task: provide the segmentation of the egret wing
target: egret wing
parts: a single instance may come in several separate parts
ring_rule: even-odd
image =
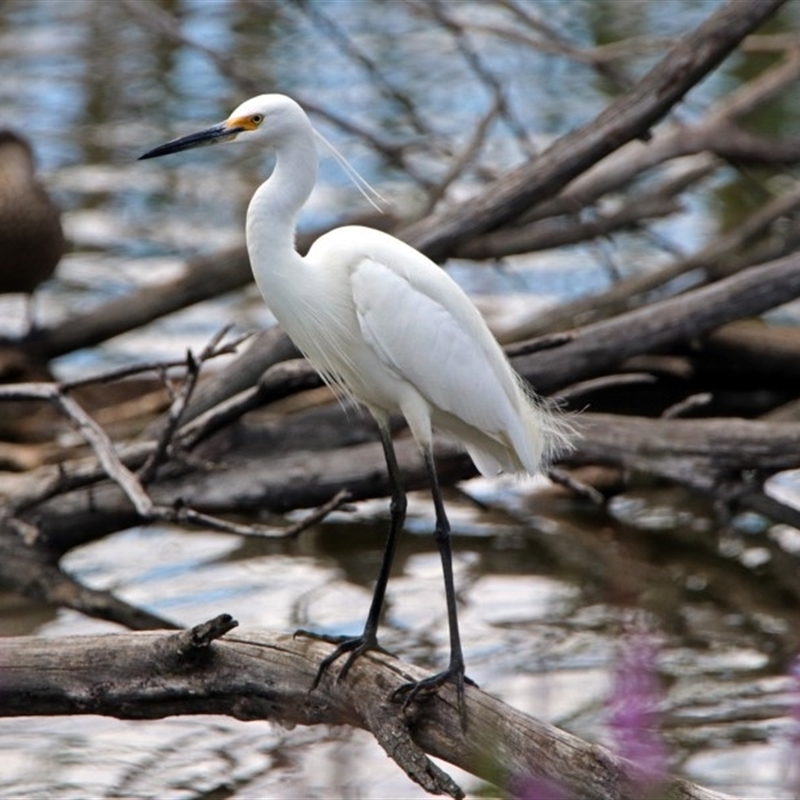
[[[357,316],[364,340],[385,364],[416,389],[431,405],[489,433],[501,431],[515,395],[514,378],[502,353],[480,315],[460,288],[444,273],[425,262],[425,268],[413,269],[408,261],[397,268],[372,258],[364,258],[350,273]]]

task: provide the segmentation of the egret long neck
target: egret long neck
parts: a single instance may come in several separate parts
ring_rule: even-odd
[[[307,130],[299,130],[291,140],[283,140],[276,149],[276,162],[272,174],[256,191],[248,207],[246,227],[246,236],[249,255],[257,281],[261,284],[259,270],[280,270],[282,266],[293,261],[296,220],[300,210],[310,195],[316,181],[318,160],[313,131],[309,122]]]

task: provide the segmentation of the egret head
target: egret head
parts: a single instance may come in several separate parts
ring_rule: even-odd
[[[232,141],[238,137],[247,138],[257,136],[267,143],[278,144],[282,138],[294,135],[298,130],[298,126],[310,126],[308,119],[299,105],[288,97],[278,94],[266,94],[251,98],[237,107],[226,120],[203,130],[180,137],[152,149],[140,156],[139,160],[153,158],[202,146]]]

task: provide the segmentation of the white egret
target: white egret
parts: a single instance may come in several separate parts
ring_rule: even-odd
[[[449,668],[422,681],[401,686],[397,693],[408,702],[421,691],[435,690],[446,681],[455,682],[463,721],[465,670],[458,627],[448,519],[445,512],[434,463],[432,429],[438,429],[463,443],[481,474],[493,476],[500,472],[536,474],[551,457],[569,447],[572,430],[567,418],[534,397],[511,366],[476,308],[456,283],[427,257],[391,235],[361,226],[340,227],[320,237],[304,258],[294,250],[296,218],[315,185],[318,163],[314,129],[302,108],[286,95],[266,94],[245,101],[223,122],[152,149],[140,158],[152,158],[200,146],[238,139],[259,142],[273,150],[276,158],[271,176],[256,190],[247,211],[246,242],[256,283],[281,326],[329,385],[367,408],[378,424],[391,486],[391,520],[383,559],[363,632],[355,638],[335,637],[339,647],[321,663],[313,689],[326,669],[345,653],[350,653],[338,676],[344,678],[355,659],[368,649],[378,649],[377,630],[398,533],[405,521],[406,501],[389,429],[389,414],[402,414],[423,454],[429,475],[435,513],[435,534],[443,568],[450,639]]]

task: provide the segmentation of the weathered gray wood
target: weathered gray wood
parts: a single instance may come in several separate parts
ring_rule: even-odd
[[[609,464],[670,478],[680,483],[713,492],[722,480],[735,478],[743,471],[754,470],[768,473],[800,466],[800,422],[765,422],[731,418],[707,419],[654,419],[601,414],[586,414],[579,418],[584,437],[572,460],[577,462]]]
[[[732,0],[717,10],[694,31],[680,38],[666,56],[629,91],[610,104],[594,119],[559,139],[536,159],[499,179],[487,190],[438,214],[426,218],[404,230],[401,236],[435,259],[443,259],[452,252],[463,235],[473,236],[494,229],[515,218],[542,200],[552,196],[591,166],[629,141],[647,136],[650,129],[695,85],[730,53],[744,37],[775,12],[786,0]]]
[[[190,507],[211,514],[284,511],[320,506],[345,487],[354,500],[385,496],[388,488],[382,451],[369,421],[333,406],[293,417],[290,422],[253,425],[220,437],[206,454],[215,466],[209,471],[184,469],[168,474],[148,488],[154,503],[169,506],[177,496]],[[565,459],[570,464],[604,464],[654,474],[713,495],[727,482],[736,482],[744,471],[753,470],[763,474],[800,466],[800,423],[751,421],[731,419],[656,419],[585,413],[575,418],[581,435],[576,451]],[[35,522],[40,542],[59,553],[114,530],[142,522],[120,488],[105,481],[90,488],[57,495],[20,515]],[[437,466],[444,486],[476,475],[475,469],[468,457],[452,444],[436,440]],[[419,489],[427,487],[426,471],[416,445],[407,435],[395,439],[399,462],[407,488]],[[53,468],[17,478],[17,491],[22,491],[22,483],[39,480]],[[325,440],[332,449],[315,449]]]
[[[707,369],[715,371],[736,371],[741,375],[746,375],[750,381],[766,378],[777,378],[783,381],[800,376],[800,328],[787,326],[771,326],[756,320],[747,320],[724,326],[711,333],[698,347],[693,360],[700,371]]]
[[[639,354],[653,352],[679,342],[686,342],[734,320],[756,315],[800,296],[800,255],[794,254],[785,258],[750,268],[717,282],[580,329],[573,340],[558,348],[539,352],[513,360],[515,367],[530,380],[537,389],[546,393],[576,381],[596,376],[613,369],[626,359]]]
[[[543,779],[563,788],[567,796],[599,800],[632,800],[648,790],[634,766],[605,749],[522,713],[470,685],[465,692],[469,725],[463,732],[454,691],[449,686],[405,710],[390,698],[394,690],[406,681],[425,677],[424,671],[382,653],[370,653],[355,662],[346,680],[335,681],[336,667],[324,677],[316,691],[308,692],[319,662],[333,646],[306,637],[260,631],[234,632],[212,641],[235,624],[225,615],[190,631],[125,634],[47,639],[24,637],[4,639],[2,655],[3,680],[0,684],[0,715],[99,714],[127,719],[157,719],[179,714],[226,714],[243,720],[268,719],[286,725],[345,724],[369,730],[405,772],[430,792],[462,796],[460,788],[424,754],[441,758],[502,787],[528,776]],[[723,795],[678,779],[666,779],[659,793],[684,800],[722,800]]]
[[[182,275],[166,284],[141,288],[135,295],[112,300],[91,312],[66,320],[53,328],[42,330],[29,346],[50,359],[81,348],[94,346],[122,333],[134,329],[175,311],[242,286],[253,279],[244,246],[209,256],[200,256],[188,261]]]
[[[132,630],[147,630],[176,627],[170,621],[158,615],[125,602],[108,591],[93,589],[82,584],[61,570],[57,562],[57,553],[49,550],[36,540],[36,529],[31,527],[32,541],[25,541],[25,527],[19,523],[0,526],[0,585],[14,589],[32,600],[49,603],[57,607],[70,608],[95,618],[115,622]]]
[[[797,186],[764,205],[744,219],[733,229],[715,238],[697,251],[674,261],[658,269],[639,272],[615,283],[607,290],[597,295],[583,296],[558,305],[530,317],[504,332],[504,341],[515,341],[573,327],[576,319],[586,325],[642,305],[647,294],[692,271],[702,271],[708,279],[713,272],[718,277],[732,274],[748,267],[781,258],[796,250],[797,231],[784,230],[778,241],[768,240],[756,249],[748,248],[748,244],[764,236],[779,219],[790,217],[800,204],[800,186]]]

